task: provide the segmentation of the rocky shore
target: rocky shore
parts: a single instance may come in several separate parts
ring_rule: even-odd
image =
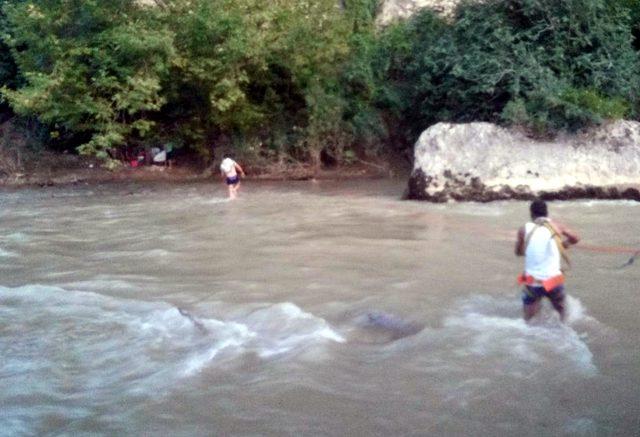
[[[562,135],[551,141],[541,141],[530,138],[520,131],[507,129],[488,123],[455,124],[439,123],[424,131],[415,145],[414,167],[409,180],[407,194],[409,199],[443,202],[454,200],[478,201],[483,202],[510,199],[530,199],[538,196],[548,200],[585,198],[604,199],[631,199],[640,202],[640,122],[618,121],[572,135]]]
[[[86,184],[96,184],[120,182],[173,182],[178,183],[187,182],[210,181],[219,182],[218,168],[184,164],[171,167],[153,166],[145,166],[134,168],[124,166],[114,170],[103,169],[99,163],[80,157],[73,159],[66,157],[64,166],[59,163],[55,165],[38,165],[37,168],[4,174],[0,173],[0,188],[44,187]],[[361,162],[357,164],[327,169],[317,169],[312,166],[300,164],[282,165],[277,164],[265,165],[244,165],[247,175],[246,179],[256,181],[345,179],[376,178],[406,176],[409,169],[395,169],[380,163]]]

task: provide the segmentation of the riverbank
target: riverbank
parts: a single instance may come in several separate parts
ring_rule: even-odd
[[[134,182],[173,182],[177,183],[202,181],[219,179],[217,168],[204,166],[186,162],[169,167],[150,165],[138,167],[122,167],[112,170],[101,167],[99,162],[93,159],[75,156],[51,155],[46,163],[42,162],[28,170],[16,171],[0,177],[0,187],[12,188],[61,186],[83,184],[98,184],[129,181]],[[294,164],[245,165],[246,180],[277,181],[347,179],[388,178],[408,176],[410,170],[397,163],[359,161],[352,164],[318,169],[310,165]]]

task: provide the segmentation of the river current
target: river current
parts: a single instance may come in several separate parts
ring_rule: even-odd
[[[160,435],[183,436],[232,435],[387,436],[391,435],[620,436],[640,435],[640,259],[633,261],[633,249],[640,249],[640,204],[631,202],[578,201],[550,203],[550,213],[582,235],[581,245],[571,250],[572,267],[568,274],[569,318],[562,325],[548,303],[533,324],[523,323],[519,290],[514,281],[524,262],[512,254],[516,231],[528,218],[527,202],[436,204],[400,201],[403,181],[377,181],[244,183],[238,200],[230,202],[220,184],[132,184],[0,191],[0,435]]]

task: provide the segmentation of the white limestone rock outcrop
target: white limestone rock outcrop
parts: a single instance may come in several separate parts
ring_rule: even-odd
[[[438,202],[453,200],[488,201],[506,199],[529,199],[538,196],[548,199],[593,198],[633,199],[640,201],[640,123],[632,121],[617,121],[574,135],[562,135],[552,141],[536,141],[519,132],[488,123],[475,123],[461,124],[439,123],[424,131],[416,143],[414,151],[414,168],[409,181],[408,198]]]
[[[417,12],[422,9],[428,8],[445,17],[450,17],[461,0],[382,0],[379,7],[379,12],[376,19],[376,23],[380,26],[385,26],[399,19],[405,19],[410,17]]]

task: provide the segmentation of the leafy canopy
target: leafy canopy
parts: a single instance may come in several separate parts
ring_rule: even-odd
[[[207,158],[213,146],[239,149],[257,159],[296,159],[318,163],[322,154],[338,161],[354,156],[352,151],[378,153],[390,144],[400,149],[411,144],[419,132],[435,122],[483,120],[524,126],[541,135],[564,129],[575,129],[610,118],[635,117],[638,109],[638,0],[491,0],[461,4],[452,20],[445,20],[427,11],[381,30],[374,26],[378,0],[121,0],[5,0],[0,13],[0,83],[3,100],[21,118],[38,121],[47,134],[49,145],[64,140],[76,145],[81,152],[105,158],[126,145],[146,147],[164,142],[188,146]]]

